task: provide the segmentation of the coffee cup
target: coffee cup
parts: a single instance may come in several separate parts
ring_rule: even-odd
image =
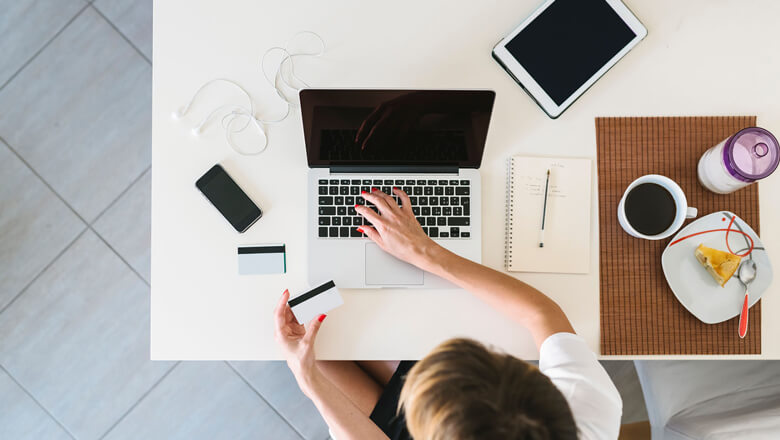
[[[621,226],[630,236],[651,240],[658,240],[666,238],[674,234],[683,225],[684,221],[697,216],[697,209],[688,206],[686,196],[678,184],[672,180],[662,175],[651,174],[640,177],[632,182],[625,191],[618,205],[618,219]]]

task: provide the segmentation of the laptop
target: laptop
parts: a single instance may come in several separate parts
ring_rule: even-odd
[[[303,89],[299,93],[308,165],[308,278],[312,285],[331,279],[341,288],[381,288],[386,287],[435,288],[452,287],[446,280],[425,272],[386,253],[357,229],[367,221],[354,210],[354,204],[374,207],[360,196],[361,192],[377,188],[392,196],[392,188],[397,187],[409,194],[414,214],[426,234],[452,252],[476,262],[481,262],[481,177],[478,169],[482,161],[495,94],[488,90],[382,90],[360,89]]]

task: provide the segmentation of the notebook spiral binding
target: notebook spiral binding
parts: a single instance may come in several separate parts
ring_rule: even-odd
[[[512,264],[512,249],[511,245],[512,241],[513,207],[514,194],[513,175],[513,170],[514,158],[510,157],[507,161],[507,179],[506,177],[507,186],[506,195],[507,193],[506,210],[505,237],[505,267],[508,272]]]

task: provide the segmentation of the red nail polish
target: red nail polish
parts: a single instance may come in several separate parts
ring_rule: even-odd
[[[378,189],[377,188],[373,188],[372,186],[372,193],[374,191],[378,191]]]
[[[361,194],[365,194],[368,192],[364,191],[361,191]]]
[[[358,206],[360,205],[356,204],[355,203],[354,208],[358,208]]]
[[[359,227],[357,227],[356,230],[361,233],[364,233],[363,229]]]
[[[395,191],[398,191],[400,189],[396,187],[393,187],[394,192]]]
[[[327,315],[323,314],[322,314],[318,317],[318,321],[321,322],[325,319]]]

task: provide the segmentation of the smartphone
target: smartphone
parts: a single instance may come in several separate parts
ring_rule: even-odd
[[[235,182],[218,163],[197,180],[196,186],[212,204],[228,221],[239,233],[243,233],[262,216],[262,211]]]

